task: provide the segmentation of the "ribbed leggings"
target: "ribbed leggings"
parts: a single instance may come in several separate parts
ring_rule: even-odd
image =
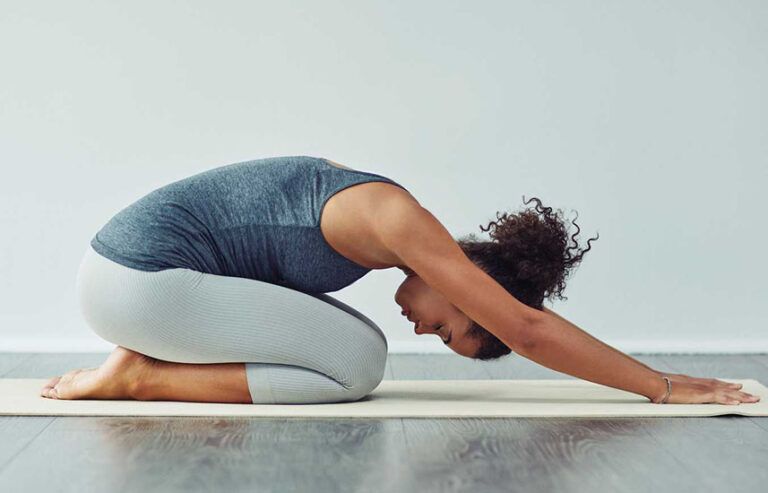
[[[326,294],[309,294],[285,287],[251,279],[216,275],[180,268],[151,272],[129,268],[97,254],[89,245],[78,271],[76,285],[81,313],[92,330],[104,340],[161,360],[186,364],[244,362],[252,403],[293,404],[355,401],[370,393],[383,379],[388,347],[384,334],[376,324],[355,309]]]

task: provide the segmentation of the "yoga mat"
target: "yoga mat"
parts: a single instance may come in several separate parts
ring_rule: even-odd
[[[473,417],[673,417],[714,416],[730,414],[749,416],[768,416],[768,389],[756,380],[724,378],[719,379],[743,384],[742,391],[762,397],[759,402],[734,405],[706,404],[653,404],[642,396],[580,379],[530,380],[383,380],[374,391],[361,400],[354,402],[318,404],[241,404],[165,401],[107,400],[56,400],[39,396],[40,390],[50,378],[42,379],[0,379],[0,415],[95,416],[217,416],[382,418],[399,417],[448,418]]]

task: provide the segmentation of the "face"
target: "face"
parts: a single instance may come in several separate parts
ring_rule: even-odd
[[[402,309],[401,313],[414,323],[415,334],[429,334],[437,336],[455,352],[463,356],[472,357],[478,349],[478,342],[466,334],[473,321],[439,293],[431,288],[414,272],[406,267],[398,267],[406,274],[406,278],[397,289],[394,300]]]

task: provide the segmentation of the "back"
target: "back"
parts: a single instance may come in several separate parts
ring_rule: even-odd
[[[391,179],[373,173],[337,168],[321,158],[306,156],[291,156],[259,159],[217,167],[166,185],[146,195],[117,213],[91,240],[91,246],[100,254],[125,266],[144,271],[156,271],[171,268],[186,268],[207,273],[260,280],[312,293],[336,291],[350,284],[371,270],[344,257],[330,247],[321,234],[319,223],[321,208],[333,194],[355,184],[374,181],[388,182],[405,189]]]

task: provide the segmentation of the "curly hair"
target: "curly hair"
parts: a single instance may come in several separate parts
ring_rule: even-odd
[[[543,300],[556,298],[564,300],[565,279],[570,276],[570,271],[581,261],[584,254],[591,249],[591,241],[597,240],[599,236],[587,240],[587,248],[581,251],[575,238],[581,231],[574,218],[573,223],[577,229],[576,233],[569,237],[567,229],[561,218],[561,209],[554,213],[552,208],[543,206],[540,200],[534,197],[527,201],[523,195],[524,204],[536,201],[535,210],[526,209],[515,214],[496,213],[497,221],[490,221],[486,227],[479,225],[482,232],[488,232],[492,241],[482,241],[473,232],[456,240],[466,256],[487,273],[519,301],[538,310],[543,310]],[[484,360],[495,359],[510,353],[511,349],[493,334],[473,321],[467,334],[479,341],[479,349],[472,358]],[[575,245],[568,246],[571,239]]]

